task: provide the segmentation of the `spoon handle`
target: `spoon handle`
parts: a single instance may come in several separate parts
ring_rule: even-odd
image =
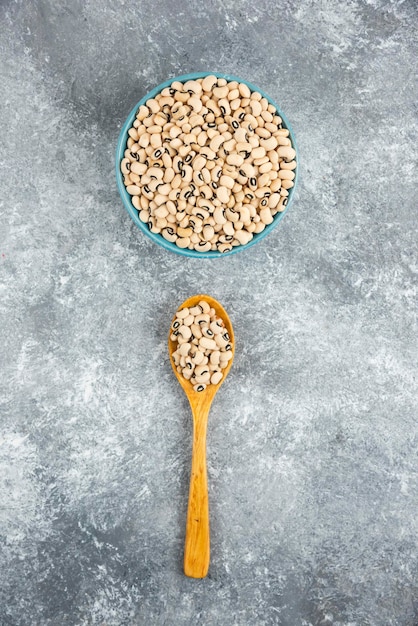
[[[193,413],[193,441],[192,464],[189,496],[186,531],[184,562],[184,572],[187,576],[195,578],[202,578],[206,576],[209,568],[210,550],[209,515],[206,458],[206,441],[207,421],[210,405],[205,404],[192,407]]]

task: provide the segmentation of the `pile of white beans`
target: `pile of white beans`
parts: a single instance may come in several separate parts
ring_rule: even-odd
[[[214,308],[210,307],[208,302],[202,300],[195,306],[178,310],[171,328],[171,340],[177,342],[177,349],[173,352],[172,357],[177,370],[187,380],[193,384],[193,389],[198,392],[205,391],[207,384],[218,384],[223,376],[222,370],[226,368],[233,355],[229,335],[225,327],[224,321],[217,315]]]
[[[274,106],[258,92],[251,92],[247,85],[213,76],[200,79],[173,83],[139,108],[136,118],[128,132],[129,136],[121,167],[125,185],[141,221],[147,224],[151,233],[159,233],[167,240],[182,248],[204,252],[211,251],[228,252],[235,246],[244,245],[273,221],[275,215],[285,209],[290,189],[294,184],[296,164],[296,153],[291,144],[288,129],[284,128]]]

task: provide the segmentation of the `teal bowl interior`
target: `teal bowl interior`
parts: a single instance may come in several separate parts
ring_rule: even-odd
[[[269,234],[283,218],[291,205],[297,184],[299,159],[294,134],[288,121],[278,105],[264,92],[259,88],[251,83],[235,76],[213,72],[198,72],[172,78],[157,86],[144,96],[135,106],[130,113],[120,132],[116,152],[116,177],[118,189],[125,208],[137,227],[151,240],[168,250],[184,256],[199,258],[212,258],[225,257],[245,250],[256,244]],[[127,146],[128,131],[132,126],[138,110],[141,105],[145,104],[147,100],[154,97],[165,88],[170,86],[172,82],[177,81],[184,82],[202,77],[213,75],[231,81],[236,81],[246,84],[251,91],[257,91],[271,103],[276,109],[283,121],[283,126],[288,129],[292,145],[296,152],[297,166],[295,172],[294,186],[289,191],[288,202],[284,211],[275,215],[272,223],[268,225],[261,233],[255,235],[249,243],[233,247],[231,251],[223,253],[217,251],[199,252],[194,250],[182,249],[166,240],[159,234],[150,232],[147,225],[140,220],[137,211],[131,202],[131,197],[126,190],[121,172],[120,165]]]

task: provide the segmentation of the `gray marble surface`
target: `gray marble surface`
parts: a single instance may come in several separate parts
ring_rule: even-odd
[[[310,626],[416,626],[418,622],[418,519],[416,167],[416,68],[418,7],[415,0],[288,1],[155,1],[3,0],[0,8],[1,170],[0,223],[0,625],[5,626],[129,625]],[[248,252],[218,261],[184,259],[152,244],[129,220],[114,185],[113,158],[119,129],[134,104],[155,84],[181,73],[208,69],[233,73],[261,86],[280,104],[292,123],[300,151],[300,183],[293,206],[277,230]],[[211,411],[208,438],[212,555],[209,577],[198,582],[182,576],[182,559],[191,447],[191,418],[186,400],[171,371],[166,352],[167,327],[177,304],[198,291],[218,298],[230,313],[237,339],[235,364]]]

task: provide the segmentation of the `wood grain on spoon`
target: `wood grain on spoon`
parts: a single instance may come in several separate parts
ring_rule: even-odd
[[[210,542],[206,455],[206,438],[208,414],[214,397],[222,383],[228,374],[233,362],[235,349],[235,342],[232,324],[225,310],[220,303],[210,296],[202,294],[189,298],[179,306],[177,311],[186,307],[190,308],[197,305],[199,301],[204,300],[215,309],[216,314],[224,321],[226,330],[229,334],[233,355],[226,368],[222,370],[224,376],[217,385],[209,384],[204,391],[198,392],[194,390],[191,382],[183,377],[176,369],[172,356],[177,347],[177,343],[170,338],[171,332],[170,330],[168,344],[171,364],[176,377],[188,398],[192,410],[193,420],[193,442],[192,465],[187,518],[184,563],[184,573],[188,576],[196,578],[202,578],[206,576],[208,571],[210,558]]]

